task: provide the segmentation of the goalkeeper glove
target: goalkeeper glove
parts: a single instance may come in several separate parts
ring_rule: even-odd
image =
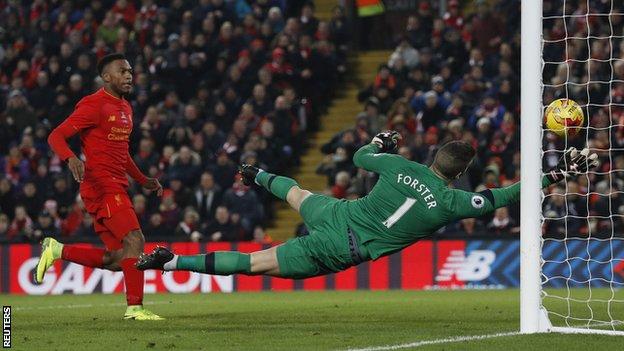
[[[380,152],[384,153],[388,153],[396,151],[398,142],[400,135],[398,132],[389,130],[377,134],[371,141],[380,148]]]
[[[585,147],[580,153],[576,148],[572,147],[566,150],[556,166],[547,173],[546,176],[552,184],[556,183],[571,175],[577,175],[585,173],[589,170],[598,166],[598,157],[596,153],[590,154],[589,149]]]

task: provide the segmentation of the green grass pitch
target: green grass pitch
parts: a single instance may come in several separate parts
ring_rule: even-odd
[[[160,322],[122,321],[124,308],[122,295],[0,296],[3,305],[13,305],[12,342],[15,350],[232,350],[341,350],[396,345],[464,336],[500,333],[517,331],[519,327],[519,290],[478,291],[388,291],[245,293],[221,294],[169,294],[147,295],[145,300],[149,308],[168,319]],[[441,343],[418,346],[417,350],[617,350],[623,348],[624,338],[615,336],[541,334],[537,335],[516,335],[480,340]]]

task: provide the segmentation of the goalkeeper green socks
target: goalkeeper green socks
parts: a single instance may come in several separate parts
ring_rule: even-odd
[[[203,255],[196,255],[186,256],[180,255],[165,264],[165,270],[181,270],[220,275],[227,275],[239,273],[246,274],[251,274],[250,255],[233,251],[220,251]],[[171,264],[175,264],[175,268],[171,269]]]
[[[280,199],[285,200],[290,189],[294,186],[298,186],[297,182],[294,179],[269,173],[265,171],[260,171],[256,176],[256,183],[264,187],[273,194]]]

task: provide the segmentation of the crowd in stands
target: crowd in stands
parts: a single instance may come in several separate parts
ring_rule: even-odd
[[[587,129],[567,143],[578,148],[588,147],[599,154],[601,163],[596,171],[572,181],[552,187],[544,202],[545,233],[556,238],[573,235],[607,238],[623,235],[624,231],[624,111],[624,37],[624,3],[615,1],[612,5],[601,2],[580,2],[565,8],[566,22],[561,19],[564,7],[562,2],[545,2],[544,39],[544,105],[558,98],[571,98],[583,106]],[[563,150],[564,142],[550,133],[544,137],[544,167],[552,167],[560,154],[553,150]]]
[[[477,149],[477,156],[467,173],[452,185],[472,192],[509,185],[520,180],[520,15],[520,1],[475,1],[473,14],[464,15],[458,1],[450,0],[445,15],[437,17],[433,2],[421,1],[417,12],[408,18],[405,31],[396,37],[397,46],[385,65],[381,66],[373,82],[359,94],[364,110],[354,117],[354,127],[337,134],[323,149],[327,156],[316,171],[328,177],[328,192],[339,198],[355,199],[366,195],[377,180],[375,175],[355,167],[351,160],[353,153],[379,131],[389,129],[400,131],[402,138],[398,154],[415,161],[429,165],[439,146],[452,139],[470,142]],[[544,21],[544,38],[558,42],[545,45],[544,60],[558,63],[544,65],[544,105],[557,98],[570,97],[582,105],[591,104],[584,110],[591,128],[577,137],[566,141],[548,132],[544,132],[544,169],[555,167],[564,147],[575,146],[580,149],[587,144],[600,154],[601,165],[597,172],[548,188],[544,202],[544,235],[554,237],[586,235],[608,237],[624,229],[624,204],[621,194],[624,188],[624,110],[617,104],[624,100],[624,43],[622,37],[624,22],[624,5],[620,4],[616,16],[567,17],[565,27],[563,19]],[[474,219],[466,219],[442,228],[438,234],[451,236],[510,235],[519,233],[519,204],[496,210],[492,215]],[[544,2],[545,16],[562,15],[563,1]],[[583,1],[567,7],[568,14],[584,15],[588,10]],[[609,4],[590,1],[592,13],[609,13]],[[564,36],[585,38],[589,30],[590,35],[604,39],[561,40]],[[591,62],[586,61],[591,48]]]
[[[133,204],[148,240],[234,241],[241,240],[271,241],[262,228],[271,216],[270,195],[245,186],[236,175],[237,164],[244,162],[278,173],[298,164],[307,131],[314,130],[335,86],[345,71],[345,57],[349,38],[344,11],[337,6],[329,23],[315,18],[313,2],[272,0],[156,0],[26,1],[8,0],[0,3],[0,241],[38,242],[42,236],[54,236],[64,241],[94,239],[92,219],[85,211],[78,194],[78,185],[71,177],[62,161],[51,152],[46,141],[49,132],[67,117],[81,98],[95,91],[103,85],[94,68],[98,59],[112,52],[124,53],[134,69],[134,89],[128,100],[132,103],[134,128],[131,138],[130,152],[139,168],[149,177],[158,177],[166,188],[161,198],[133,183],[130,188]],[[75,136],[70,143],[79,155],[79,140]]]
[[[133,65],[135,86],[132,96],[134,127],[130,151],[142,172],[161,179],[166,189],[161,199],[133,184],[130,190],[135,208],[148,239],[208,241],[231,240],[270,241],[262,226],[271,218],[270,195],[244,186],[236,175],[236,165],[244,161],[278,173],[298,164],[298,157],[305,145],[305,132],[317,129],[318,118],[346,67],[345,59],[349,37],[344,12],[337,7],[330,22],[316,20],[312,2],[263,0],[132,1],[122,0],[64,1],[9,1],[0,4],[0,240],[37,242],[42,235],[58,236],[64,240],[94,238],[91,220],[77,196],[77,186],[60,160],[50,152],[46,140],[49,131],[69,115],[78,100],[102,86],[94,68],[99,57],[112,52],[123,52]],[[353,166],[352,154],[378,132],[390,128],[401,132],[399,155],[429,165],[439,146],[452,139],[470,142],[479,153],[467,173],[452,185],[468,192],[509,185],[520,179],[520,1],[475,1],[467,15],[458,0],[448,0],[446,14],[438,16],[437,2],[421,0],[417,11],[407,19],[405,31],[394,38],[397,47],[359,97],[364,110],[354,117],[354,127],[339,133],[321,149],[327,156],[316,172],[327,175],[327,192],[338,198],[355,199],[366,195],[376,182],[376,175]],[[565,21],[561,16],[564,1],[544,1],[544,105],[557,98],[569,97],[583,105],[588,126],[578,137],[565,140],[545,131],[543,141],[545,170],[555,165],[565,146],[589,146],[599,153],[601,164],[598,171],[546,189],[544,201],[544,235],[555,237],[575,235],[609,237],[624,230],[624,110],[622,106],[624,98],[624,5],[611,2],[567,2]],[[462,220],[442,228],[438,234],[450,236],[518,234],[519,205],[513,205],[481,218]],[[611,16],[584,15],[610,12]],[[74,151],[78,151],[78,139],[73,140]]]

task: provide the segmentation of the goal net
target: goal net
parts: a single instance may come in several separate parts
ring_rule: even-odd
[[[570,147],[588,148],[599,155],[600,166],[587,173],[552,186],[543,192],[539,200],[541,205],[539,249],[539,306],[536,331],[624,334],[624,226],[624,0],[603,0],[553,1],[543,0],[541,12],[541,54],[540,71],[541,85],[534,88],[540,91],[541,118],[547,105],[555,99],[566,98],[574,100],[584,109],[585,121],[581,132],[575,137],[559,137],[544,127],[541,131],[541,168],[545,170],[554,167],[565,150]],[[536,169],[539,165],[529,164],[527,168]]]

